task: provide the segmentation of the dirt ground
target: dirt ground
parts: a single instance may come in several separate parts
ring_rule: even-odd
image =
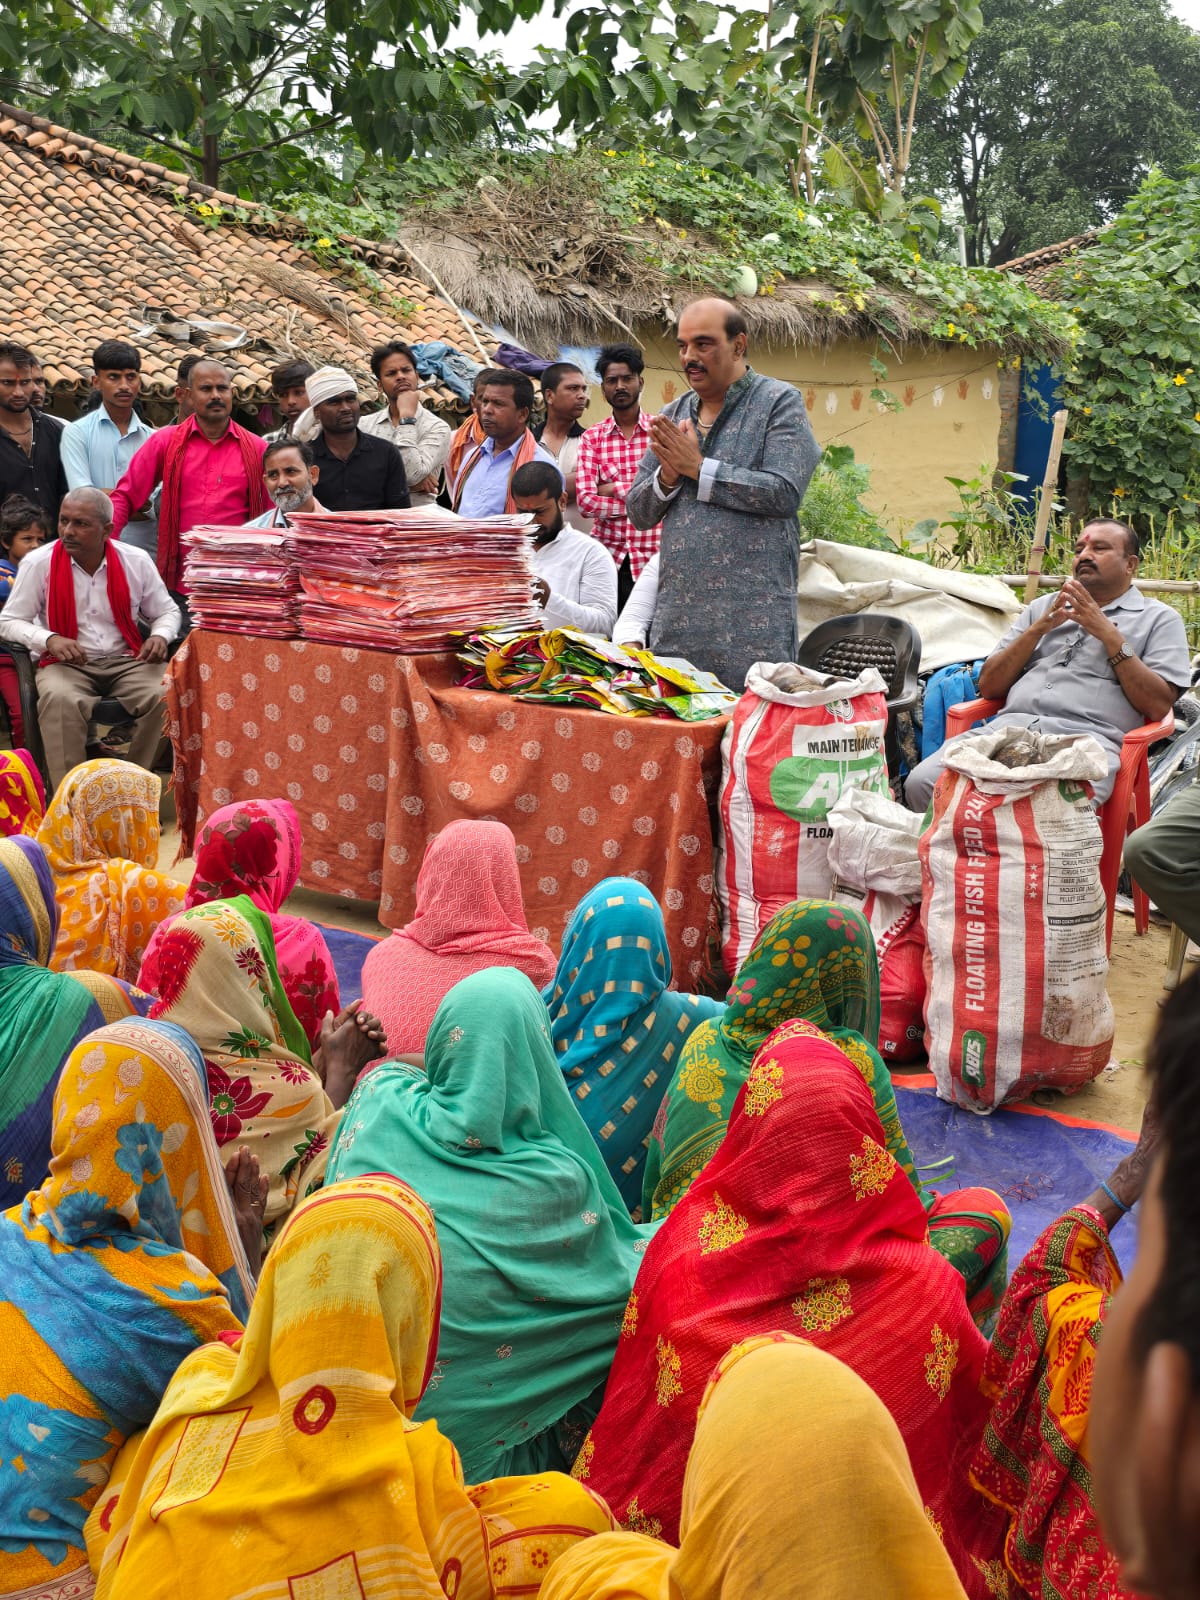
[[[1038,1103],[1136,1135],[1145,1101],[1144,1064],[1147,1046],[1161,997],[1169,938],[1167,928],[1154,922],[1144,936],[1135,935],[1133,916],[1117,913],[1108,988],[1117,1018],[1113,1063],[1096,1081],[1071,1098],[1050,1092],[1038,1096]],[[287,902],[287,911],[325,924],[376,937],[383,933],[372,903],[300,889]],[[171,796],[164,796],[160,868],[183,880],[191,879],[192,861],[173,862],[179,842]]]

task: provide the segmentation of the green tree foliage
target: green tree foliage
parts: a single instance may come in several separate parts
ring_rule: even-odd
[[[289,176],[322,176],[316,157],[322,148],[357,159],[354,146],[398,158],[508,129],[525,118],[527,107],[509,102],[510,72],[468,50],[447,48],[447,38],[462,9],[454,0],[31,0],[0,9],[0,87],[6,96],[89,134],[121,129],[169,154],[159,158],[194,171],[211,185],[257,195]],[[541,0],[468,0],[482,27],[499,32],[541,11]]]
[[[1097,243],[1062,268],[1063,293],[1073,304],[1081,331],[1062,386],[1070,420],[1064,453],[1088,510],[1118,502],[1126,512],[1145,522],[1179,508],[1194,518],[1200,493],[1200,168],[1193,167],[1178,180],[1154,172]]]
[[[962,211],[970,263],[998,264],[1033,249],[1068,238],[1114,216],[1155,163],[1173,172],[1200,154],[1200,36],[1171,13],[1165,0],[987,0],[985,25],[973,45],[961,80],[944,97],[922,96],[914,149],[914,180]]]
[[[835,8],[823,0],[776,0],[750,7],[737,0],[598,0],[570,10],[566,51],[542,50],[539,61],[523,76],[522,87],[542,104],[558,108],[558,130],[631,148],[649,143],[649,124],[658,126],[657,148],[777,181],[786,173],[797,197],[844,190],[869,209],[881,210],[887,193],[900,197],[912,156],[913,122],[920,87],[932,96],[944,92],[959,79],[968,47],[983,22],[978,0],[844,0]],[[554,0],[556,14],[568,10],[569,0]]]

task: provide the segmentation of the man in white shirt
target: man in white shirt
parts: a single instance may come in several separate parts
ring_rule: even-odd
[[[136,402],[141,390],[141,357],[134,345],[118,340],[105,340],[94,350],[92,386],[100,395],[100,405],[65,426],[60,442],[60,455],[69,491],[92,486],[109,495],[125,474],[133,458],[155,431],[136,411]],[[157,549],[157,519],[149,503],[125,524],[121,536],[123,542],[133,544],[154,557]]]
[[[287,528],[289,516],[297,512],[305,513],[325,510],[315,498],[314,487],[320,475],[311,446],[299,439],[285,438],[269,444],[262,458],[264,485],[273,504],[271,509],[250,522],[247,526],[264,529]]]
[[[412,506],[433,504],[440,488],[442,471],[450,451],[452,432],[450,425],[427,409],[418,398],[420,381],[414,353],[409,345],[396,339],[371,351],[371,368],[387,404],[380,410],[360,418],[360,431],[389,441],[402,453]]]
[[[169,643],[179,634],[181,615],[147,553],[112,539],[113,510],[110,498],[95,488],[69,491],[61,505],[57,538],[22,559],[10,597],[0,615],[0,637],[21,644],[42,659],[38,672],[38,721],[53,786],[86,758],[88,726],[97,703],[108,695],[118,700],[134,723],[128,760],[151,768],[163,737],[163,668]],[[136,624],[139,614],[149,626],[149,636],[142,641]]]
[[[562,475],[551,462],[533,461],[518,468],[512,479],[512,496],[517,511],[532,515],[537,525],[534,544],[535,596],[542,608],[544,628],[566,627],[607,637],[611,634],[617,616],[617,572],[607,551],[594,539],[565,525],[566,495]]]

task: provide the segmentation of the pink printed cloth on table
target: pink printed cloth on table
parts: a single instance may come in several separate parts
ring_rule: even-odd
[[[416,915],[416,874],[429,840],[456,818],[502,818],[513,829],[529,929],[557,951],[567,922],[583,894],[605,877],[620,873],[645,883],[663,908],[672,965],[681,988],[694,991],[709,967],[706,947],[713,916],[713,844],[708,795],[716,791],[726,717],[683,726],[673,719],[612,717],[598,711],[533,704],[457,686],[458,664],[452,653],[414,656],[313,642],[260,640],[195,629],[169,665],[167,681],[182,847],[189,854],[200,822],[236,797],[283,793],[296,807],[305,840],[302,887],[378,902],[382,925],[401,928]]]

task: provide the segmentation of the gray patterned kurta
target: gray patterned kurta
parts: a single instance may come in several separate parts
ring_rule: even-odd
[[[626,502],[628,515],[638,528],[663,522],[657,607],[649,644],[660,654],[683,656],[740,694],[748,668],[756,661],[794,661],[798,650],[797,587],[800,536],[797,512],[820,455],[800,394],[788,384],[750,371],[727,391],[724,406],[700,447],[704,460],[698,482],[687,478],[666,501],[654,480],[659,464],[652,447],[647,449]],[[692,390],[663,409],[664,417],[696,423],[700,400]]]

